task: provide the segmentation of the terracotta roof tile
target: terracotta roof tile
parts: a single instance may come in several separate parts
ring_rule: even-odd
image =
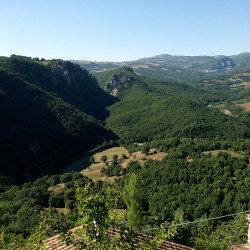
[[[68,250],[76,250],[77,248],[73,245],[72,244],[67,246],[65,242],[63,242],[59,239],[59,235],[56,235],[46,240],[45,245],[46,249],[51,250],[55,249]],[[191,250],[195,248],[193,248],[179,244],[168,241],[164,241],[157,249],[168,249],[187,250]],[[149,235],[138,233],[135,242],[141,242],[146,240],[144,239],[148,239],[151,240],[155,237]],[[118,233],[116,230],[109,230],[109,235],[114,236]],[[77,227],[72,229],[69,231],[75,232],[77,232],[75,231],[81,227]]]

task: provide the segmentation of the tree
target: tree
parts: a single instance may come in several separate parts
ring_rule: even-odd
[[[95,162],[95,160],[94,156],[91,156],[89,159],[89,160],[91,164]]]
[[[101,158],[101,160],[104,164],[108,159],[107,155],[103,155]]]
[[[130,161],[127,165],[126,171],[128,172],[126,173],[131,173],[135,172],[135,171],[140,169],[141,168],[139,163],[137,162],[139,161]]]
[[[115,163],[118,159],[118,155],[116,154],[114,155],[113,156],[113,160]]]
[[[123,197],[125,204],[126,202],[128,217],[128,222],[134,230],[138,230],[141,226],[143,223],[142,209],[141,200],[141,196],[139,192],[139,187],[137,183],[136,175],[132,174],[129,180],[130,181],[126,183],[124,187],[124,192]]]
[[[105,167],[102,167],[100,171],[103,175],[104,174],[106,169]]]
[[[113,175],[115,176],[119,176],[121,171],[122,171],[122,167],[119,165],[118,165],[114,167],[113,171]]]
[[[83,188],[77,188],[76,191],[77,208],[80,216],[77,223],[82,226],[74,233],[69,231],[64,235],[63,239],[69,244],[73,244],[79,249],[135,249],[135,239],[137,235],[132,228],[133,228],[128,219],[127,214],[124,210],[118,209],[118,201],[122,194],[121,188],[117,185],[111,186],[109,182],[107,182],[107,187],[104,192],[100,193],[90,194],[90,183]],[[165,230],[158,230],[155,237],[153,240],[145,239],[145,241],[140,242],[136,242],[136,249],[156,249],[162,241],[166,238]],[[133,179],[130,184],[132,192],[134,186],[134,182],[137,179]],[[118,234],[114,235],[107,232],[115,230]],[[140,219],[137,217],[133,219]],[[135,223],[139,225],[139,222]]]
[[[128,158],[127,157],[125,154],[124,154],[122,154],[122,158],[123,160]]]
[[[150,147],[146,144],[144,144],[141,148],[141,152],[146,155],[148,155],[150,150]]]
[[[117,210],[118,199],[121,194],[121,189],[117,186],[111,187],[109,184],[108,186],[103,194],[99,193],[91,195],[89,193],[90,189],[90,185],[87,185],[83,188],[77,188],[76,192],[77,208],[81,216],[78,222],[82,227],[76,232],[78,239],[76,240],[74,239],[76,235],[70,235],[71,243],[80,248],[89,249],[109,249],[116,248],[114,249],[128,248],[132,245],[133,233],[132,231],[125,230],[124,212]],[[118,231],[118,235],[114,237],[109,234],[108,235],[108,231],[115,228]],[[64,238],[68,237],[68,235]]]

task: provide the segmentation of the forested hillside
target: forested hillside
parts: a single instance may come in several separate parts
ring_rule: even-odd
[[[104,91],[97,87],[98,84],[94,76],[87,71],[82,69],[78,66],[66,61],[60,60],[54,60],[48,61],[40,60],[32,60],[31,58],[13,55],[9,58],[5,57],[0,57],[0,69],[3,70],[39,87],[46,91],[53,93],[69,104],[73,105],[85,113],[90,115],[98,119],[102,119],[107,118],[108,114],[105,108],[106,107],[116,102],[115,98],[105,93]]]
[[[81,75],[81,69],[70,64],[65,66],[65,71],[73,75],[71,78],[66,78],[60,72],[65,63],[53,61],[50,66],[43,66],[43,63],[35,62],[28,58],[16,57],[12,58],[2,58],[0,61],[0,100],[1,106],[0,118],[0,160],[1,176],[11,176],[13,180],[20,182],[31,179],[31,180],[47,173],[52,173],[57,171],[80,154],[101,144],[106,140],[115,138],[112,132],[107,130],[98,120],[83,112],[86,108],[88,112],[98,117],[105,117],[107,112],[104,106],[115,101],[97,86],[93,78],[89,77],[86,71]],[[59,70],[59,72],[53,74],[53,70]],[[97,103],[104,101],[103,106]],[[75,84],[73,87],[69,84]],[[80,102],[78,106],[76,102]]]
[[[116,104],[110,107],[110,116],[107,120],[107,126],[113,130],[122,139],[126,141],[135,141],[139,142],[150,141],[168,137],[175,138],[185,137],[194,138],[213,138],[217,137],[232,138],[249,138],[250,134],[249,123],[240,120],[236,117],[226,115],[219,111],[193,102],[187,99],[176,97],[158,97],[156,98],[136,98],[123,101]]]
[[[224,138],[249,138],[249,129],[250,121],[248,116],[239,116],[237,112],[226,114],[219,109],[213,108],[220,103],[226,103],[232,100],[236,100],[241,96],[239,91],[222,88],[210,88],[203,86],[201,90],[198,85],[194,83],[192,87],[186,84],[174,83],[163,81],[144,78],[135,74],[131,68],[120,68],[120,69],[103,72],[97,75],[98,82],[107,92],[114,95],[121,100],[121,101],[109,107],[110,115],[106,120],[107,126],[111,129],[122,139],[126,141],[139,141],[141,142],[155,140],[168,137],[211,138],[219,137]],[[244,89],[242,94],[247,95]]]
[[[172,96],[185,97],[199,103],[208,104],[212,102],[220,102],[230,98],[229,94],[225,91],[221,90],[221,91],[202,89],[198,88],[195,84],[192,86],[186,84],[174,82],[159,80],[152,79],[140,76],[135,73],[132,68],[127,67],[123,67],[118,69],[103,72],[96,75],[99,84],[101,88],[105,89],[105,91],[111,94],[115,93],[116,97],[123,100],[129,98],[151,96]]]

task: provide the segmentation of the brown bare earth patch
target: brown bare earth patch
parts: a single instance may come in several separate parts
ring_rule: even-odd
[[[246,112],[250,112],[250,102],[242,104],[237,104],[237,106],[242,107]]]
[[[161,152],[157,152],[156,149],[151,149],[148,156],[140,152],[142,151],[135,152],[131,154],[129,154],[127,150],[125,148],[121,147],[113,147],[113,148],[97,153],[94,155],[95,163],[91,164],[88,168],[84,169],[81,173],[94,181],[94,182],[98,180],[103,180],[109,179],[112,183],[116,178],[120,178],[114,176],[109,178],[105,176],[103,176],[101,172],[101,168],[106,165],[102,162],[101,161],[101,157],[105,154],[108,158],[107,162],[111,162],[113,158],[113,155],[117,154],[122,168],[126,168],[128,163],[131,161],[136,161],[136,159],[141,166],[142,166],[145,161],[149,159],[156,160],[161,160],[168,154]],[[127,157],[127,159],[121,159],[121,158],[124,153]]]
[[[250,86],[250,82],[242,82],[238,84],[234,84],[230,85],[230,88],[234,88],[232,89],[241,87],[244,88],[249,88]]]
[[[210,152],[213,156],[217,156],[219,152],[224,152],[229,154],[233,157],[243,157],[243,155],[239,153],[236,153],[232,151],[228,150],[213,150],[209,151],[206,151],[202,153],[209,154]]]
[[[56,185],[48,188],[48,191],[53,193],[57,193],[60,189],[64,188],[64,183],[60,183]]]

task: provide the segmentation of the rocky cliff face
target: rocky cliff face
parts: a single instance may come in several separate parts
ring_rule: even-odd
[[[111,95],[116,96],[118,91],[118,87],[120,86],[124,86],[127,87],[130,82],[134,81],[134,78],[131,76],[123,74],[117,75],[113,74],[115,75],[112,75],[111,80],[107,82],[104,88],[104,90],[111,94]]]
[[[232,59],[227,57],[222,58],[216,65],[215,65],[211,67],[211,70],[222,70],[226,68],[232,68],[236,66]]]
[[[79,83],[83,81],[90,80],[94,83],[92,84],[98,85],[98,84],[94,76],[87,71],[83,69],[78,65],[76,65],[66,61],[62,61],[52,65],[51,69],[53,76],[53,82],[57,85],[72,87],[76,89],[80,88],[79,87]]]

